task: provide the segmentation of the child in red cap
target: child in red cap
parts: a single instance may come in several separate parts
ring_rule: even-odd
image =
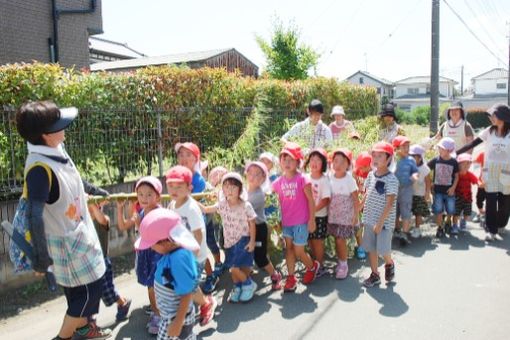
[[[360,195],[361,197],[364,193],[365,187],[364,185],[365,181],[369,174],[372,169],[371,165],[372,163],[372,155],[368,152],[364,151],[359,154],[354,163],[354,169],[353,174],[357,184]],[[363,230],[359,224],[358,226],[355,235],[356,240],[355,255],[357,259],[362,260],[366,259],[366,252],[362,245],[362,234]],[[362,207],[360,207],[361,211],[362,212]]]
[[[286,263],[288,271],[288,275],[284,287],[284,292],[294,292],[297,287],[297,280],[295,276],[295,266],[297,257],[303,262],[307,269],[303,279],[303,283],[308,284],[314,281],[320,268],[320,262],[313,260],[305,250],[309,232],[313,232],[316,230],[315,217],[315,204],[310,183],[306,176],[299,172],[298,169],[303,158],[300,146],[296,143],[288,142],[285,145],[280,154],[280,165],[283,175],[271,184],[273,191],[277,193],[280,204],[282,217],[283,234],[286,246],[285,251]]]

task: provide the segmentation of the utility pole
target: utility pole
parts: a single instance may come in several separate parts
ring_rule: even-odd
[[[461,69],[461,91],[460,95],[462,98],[464,91],[464,67],[462,64]]]
[[[438,129],[439,93],[439,52],[440,6],[440,0],[432,0],[432,11],[431,34],[431,66],[430,103],[431,108],[430,131],[430,135],[435,135]]]
[[[508,37],[509,41],[509,54],[508,59],[509,57],[508,64],[508,71],[507,88],[507,92],[508,90],[507,97],[507,105],[510,106],[510,22],[506,22],[509,26],[509,33]]]

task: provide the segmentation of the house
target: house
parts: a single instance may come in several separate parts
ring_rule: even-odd
[[[89,58],[90,64],[101,62],[122,60],[146,57],[146,55],[130,47],[125,43],[121,43],[106,39],[93,36],[89,37]]]
[[[134,59],[121,60],[108,62],[102,62],[91,65],[91,71],[103,71],[120,72],[131,71],[141,67],[168,65],[186,65],[191,68],[211,67],[212,68],[225,68],[230,72],[239,69],[243,75],[247,76],[258,77],[258,66],[248,59],[234,48],[223,49],[195,52],[149,57],[145,57]]]
[[[399,108],[405,111],[409,111],[417,107],[430,105],[430,76],[413,76],[395,82],[395,95],[393,102],[397,104]],[[457,83],[455,80],[439,76],[439,103],[447,102],[451,102],[454,96],[454,88]]]
[[[506,96],[508,93],[508,70],[501,68],[494,68],[471,79],[473,86],[473,93],[474,97],[489,97]]]
[[[394,92],[394,84],[393,82],[383,78],[375,76],[365,71],[360,70],[345,79],[348,82],[352,84],[364,86],[372,86],[377,88],[377,91],[381,98],[385,97],[389,99],[393,98]]]
[[[39,61],[44,63],[51,62],[57,62],[66,67],[72,66],[80,68],[89,66],[89,36],[102,33],[102,16],[100,0],[25,0],[23,1],[0,1],[0,64]]]

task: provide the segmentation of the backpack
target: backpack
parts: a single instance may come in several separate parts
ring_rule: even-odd
[[[24,180],[23,190],[17,206],[12,224],[14,230],[15,230],[24,236],[28,243],[32,245],[30,231],[29,231],[27,211],[28,207],[27,195],[28,193],[26,181],[26,176],[31,169],[36,166],[42,166],[48,174],[50,190],[52,183],[52,176],[50,167],[46,164],[40,162],[36,162],[30,166],[25,173]],[[32,269],[31,262],[24,252],[20,249],[16,243],[11,239],[9,243],[9,257],[14,266],[14,269],[17,273],[30,270]]]

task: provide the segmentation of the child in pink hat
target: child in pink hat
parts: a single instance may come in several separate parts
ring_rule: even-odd
[[[466,152],[458,156],[457,160],[459,168],[459,180],[455,192],[456,197],[455,212],[453,217],[452,234],[456,233],[460,230],[465,230],[467,221],[469,221],[472,211],[472,185],[479,185],[479,180],[476,175],[469,170],[472,160],[472,156]]]

